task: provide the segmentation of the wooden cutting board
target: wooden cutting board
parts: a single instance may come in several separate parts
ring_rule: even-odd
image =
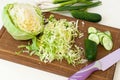
[[[53,61],[55,62],[45,64],[45,63],[39,61],[39,58],[36,56],[30,56],[26,53],[20,54],[21,55],[16,55],[15,51],[19,51],[20,50],[16,47],[19,45],[25,44],[28,42],[26,41],[20,41],[14,40],[6,30],[7,29],[3,28],[2,29],[0,32],[0,58],[4,59],[21,64],[35,68],[46,71],[60,75],[64,76],[69,77],[74,73],[84,67],[90,63],[88,63],[79,65],[75,67],[66,63],[66,61],[59,62],[57,61]],[[76,44],[78,44],[80,46],[84,47],[84,39],[88,36],[87,31],[88,27],[92,26],[97,28],[98,29],[102,31],[106,31],[107,30],[111,31],[113,37],[113,41],[114,45],[112,50],[110,51],[106,51],[100,44],[98,47],[98,52],[97,57],[96,61],[97,60],[107,55],[111,52],[120,47],[119,44],[120,46],[120,29],[118,29],[110,27],[104,25],[96,24],[98,23],[93,23],[85,21],[79,20],[79,30],[84,33],[84,37],[80,39],[76,39]],[[93,73],[87,80],[113,80],[113,77],[115,69],[115,65],[114,65],[107,70],[103,72],[104,71],[98,71]],[[69,21],[76,21],[76,19],[60,15],[54,13],[55,17],[58,19],[67,19]],[[46,18],[51,14],[54,14],[52,13],[44,13],[44,14]]]

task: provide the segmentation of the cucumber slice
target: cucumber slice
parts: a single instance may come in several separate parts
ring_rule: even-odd
[[[96,42],[97,46],[98,45],[100,41],[99,42],[99,38],[97,34],[91,33],[88,37],[88,39],[93,41]]]
[[[109,36],[111,36],[111,35],[110,31],[105,31],[104,33]]]
[[[112,35],[111,35],[110,31],[105,31],[104,33],[112,39]]]
[[[100,43],[103,44],[102,41],[103,37],[108,36],[106,35],[102,32],[98,32],[97,34],[99,38]]]
[[[113,43],[110,37],[106,36],[104,36],[102,40],[103,45],[106,50],[111,50],[113,46]]]
[[[89,27],[88,30],[89,35],[90,34],[93,33],[97,33],[97,29],[93,27]]]
[[[111,50],[113,46],[112,37],[111,33],[109,32],[111,31],[107,31],[101,32],[102,31],[95,29],[97,28],[91,27],[88,28],[88,32],[89,34],[88,39],[94,41],[98,46],[99,43],[104,46],[105,49],[107,50]]]
[[[106,33],[104,32],[98,32],[97,34],[99,38],[101,44],[103,45],[103,40],[102,42],[104,36],[105,37],[109,37],[112,41],[112,36],[109,35],[111,34],[108,35],[109,32],[106,32],[108,34],[104,34]]]

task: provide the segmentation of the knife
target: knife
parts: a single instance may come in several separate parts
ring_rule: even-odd
[[[109,54],[101,59],[96,61],[85,67],[71,76],[68,80],[84,80],[89,77],[92,72],[99,70],[105,71],[107,69],[120,60],[120,48],[118,48],[118,49]]]

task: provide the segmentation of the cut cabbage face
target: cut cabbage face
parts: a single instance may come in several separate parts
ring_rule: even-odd
[[[13,3],[15,4],[9,4],[4,7],[3,13],[2,18],[3,16],[3,21],[4,25],[8,32],[12,35],[14,39],[21,40],[25,40],[30,39],[42,32],[44,27],[44,22],[41,10],[37,6],[33,6],[29,4],[17,3]]]

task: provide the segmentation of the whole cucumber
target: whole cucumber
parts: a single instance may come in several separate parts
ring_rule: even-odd
[[[86,11],[74,10],[72,12],[71,10],[71,15],[75,18],[88,21],[93,22],[97,22],[101,21],[102,18],[100,14],[87,12]]]

